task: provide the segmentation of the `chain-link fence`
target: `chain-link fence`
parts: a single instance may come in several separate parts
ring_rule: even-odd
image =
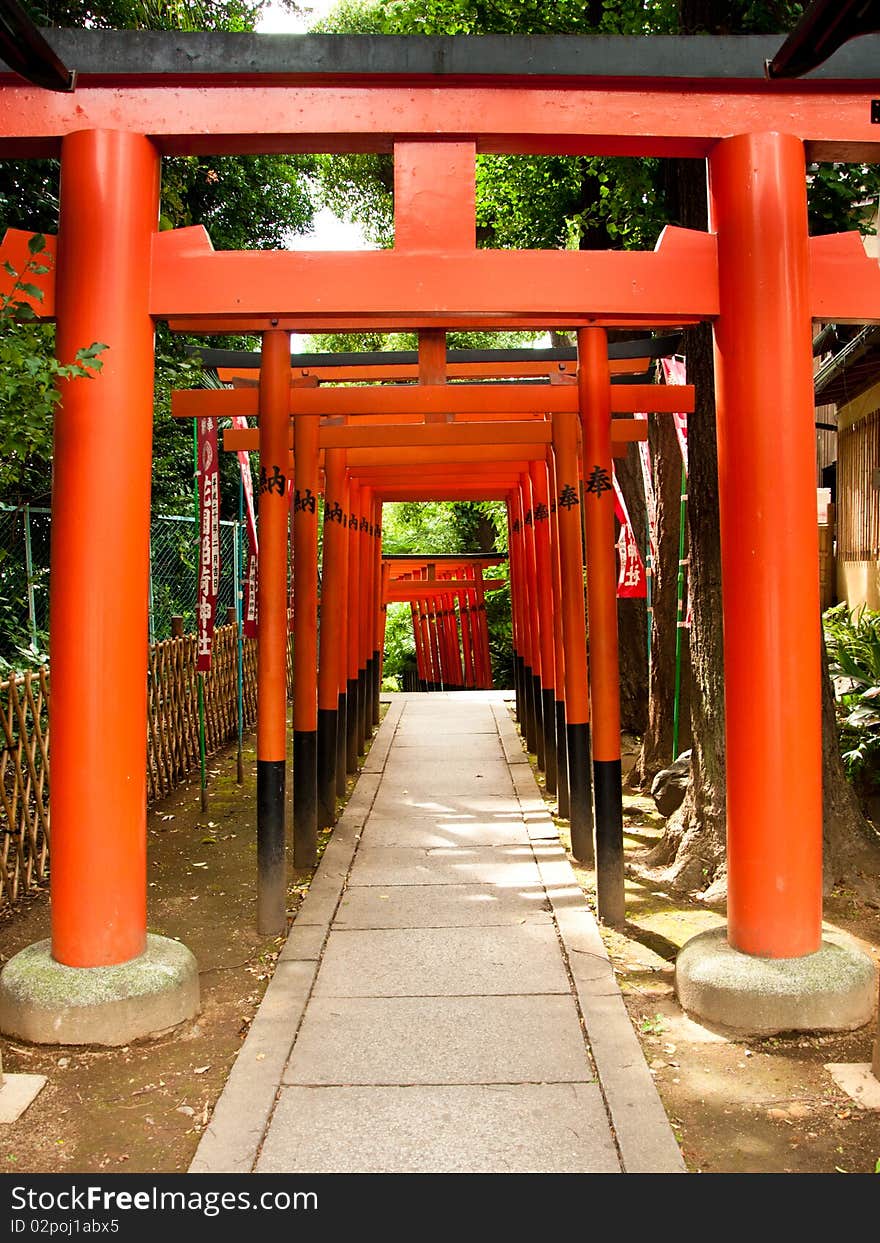
[[[0,659],[16,667],[22,664],[24,648],[48,651],[49,597],[49,563],[51,515],[47,508],[0,506]],[[185,631],[194,631],[197,586],[198,524],[194,516],[158,516],[151,521],[150,641],[160,641],[170,636],[172,615],[183,616]],[[221,575],[217,614],[218,624],[224,620],[227,608],[235,605],[242,569],[242,555],[246,540],[243,523],[221,520]]]

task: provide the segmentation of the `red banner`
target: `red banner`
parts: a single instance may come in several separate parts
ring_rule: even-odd
[[[617,547],[619,555],[620,569],[617,591],[618,598],[644,598],[646,594],[646,581],[644,564],[634,535],[626,506],[615,473],[613,478],[615,501],[615,512],[620,524],[620,533]]]
[[[237,451],[243,487],[248,537],[248,555],[244,584],[243,605],[242,609],[243,633],[246,637],[257,638],[257,586],[258,564],[258,539],[254,503],[253,484],[248,451]],[[237,416],[232,418],[232,427],[239,429],[248,427],[247,417]]]
[[[211,652],[220,574],[219,489],[219,473],[217,423],[214,417],[197,420],[197,439],[200,527],[200,544],[197,613],[197,670],[203,673],[211,667]]]
[[[686,364],[683,358],[676,356],[661,359],[664,380],[667,384],[678,385],[686,383]],[[674,413],[673,418],[681,452],[686,474],[688,467],[687,413]]]

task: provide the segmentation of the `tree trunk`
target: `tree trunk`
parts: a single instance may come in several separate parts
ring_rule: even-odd
[[[677,623],[677,592],[681,479],[681,456],[671,415],[650,415],[649,436],[654,473],[658,528],[658,562],[652,569],[652,645],[648,718],[641,749],[629,783],[637,788],[649,786],[655,774],[672,763],[675,666],[675,646]],[[690,690],[690,652],[687,632],[683,631],[680,722],[678,753],[691,746]]]
[[[647,671],[647,624],[645,599],[623,598],[618,600],[618,631],[621,727],[624,732],[642,735],[647,727],[648,698]],[[646,530],[645,502],[638,448],[635,444],[630,444],[626,458],[615,458],[615,471],[629,514],[634,535],[640,550],[644,550]]]
[[[649,866],[664,866],[663,880],[678,891],[704,891],[713,884],[713,894],[723,890],[726,873],[726,811],[722,618],[721,613],[721,576],[711,330],[703,324],[687,333],[688,380],[696,385],[696,408],[689,421],[688,544],[692,594],[692,624],[690,629],[692,754],[691,777],[683,805],[667,824],[663,839],[647,858]],[[693,194],[699,183],[705,203],[705,176],[702,166],[685,163],[682,186]]]

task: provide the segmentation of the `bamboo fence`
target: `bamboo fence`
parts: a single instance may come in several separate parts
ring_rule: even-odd
[[[50,836],[49,813],[49,670],[45,668],[12,675],[0,687],[0,910],[11,908],[45,879],[48,869]],[[195,635],[184,635],[153,644],[149,649],[147,733],[148,744],[147,785],[149,803],[167,795],[200,765]],[[237,626],[223,625],[215,630],[211,670],[205,676],[205,718],[206,752],[212,755],[237,735]],[[243,640],[243,730],[252,727],[256,719],[256,640]]]
[[[878,474],[880,467],[880,410],[875,410],[864,419],[839,432],[838,480],[837,485],[838,511],[838,559],[846,561],[876,560],[880,555],[880,492]]]

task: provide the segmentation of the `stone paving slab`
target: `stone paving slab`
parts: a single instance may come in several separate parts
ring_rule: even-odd
[[[577,1009],[571,996],[342,998],[312,997],[282,1081],[286,1084],[366,1085],[582,1082],[595,1078],[584,1045]]]
[[[349,887],[342,898],[334,923],[333,928],[397,928],[488,927],[513,924],[552,924],[552,916],[543,893],[525,892],[489,884]]]
[[[295,1172],[562,1173],[619,1173],[620,1164],[608,1127],[600,1090],[596,1084],[554,1084],[375,1087],[286,1087],[282,1090],[271,1128],[256,1168],[259,1173]]]
[[[365,847],[405,847],[423,849],[527,844],[529,840],[528,832],[522,822],[510,819],[501,820],[465,814],[456,819],[456,813],[435,813],[415,820],[411,813],[392,816],[384,814],[372,816],[364,830],[363,841]]]
[[[483,715],[458,722],[454,719],[433,719],[426,715],[422,721],[406,715],[405,728],[410,744],[420,746],[429,745],[436,739],[451,738],[460,740],[462,751],[466,748],[469,737],[475,735],[490,735],[497,738],[497,730],[494,717],[490,712]]]
[[[516,925],[504,927],[375,930],[331,930],[314,993],[314,997],[382,997],[489,996],[497,994],[568,994],[570,987],[554,928],[548,925]]]
[[[412,768],[387,770],[381,793],[379,810],[393,801],[404,807],[411,806],[417,808],[438,800],[444,806],[491,811],[493,802],[500,811],[505,804],[509,810],[509,803],[515,792],[506,767],[502,762],[492,762],[492,769],[485,763],[482,771],[474,771],[474,766],[438,765],[433,773],[420,778]],[[467,790],[467,795],[455,793]]]
[[[393,750],[389,755],[389,764],[396,763],[401,756],[410,762],[417,760],[428,765],[461,760],[464,755],[471,760],[506,760],[498,733],[468,734],[465,744],[456,734],[443,734],[431,742],[412,741],[407,732],[402,730],[394,742]]]
[[[470,882],[494,883],[506,888],[540,887],[540,879],[537,867],[528,848],[524,846],[510,846],[475,848],[440,848],[425,850],[397,847],[372,847],[364,844],[358,851],[349,879],[349,885],[415,885],[458,884]]]

